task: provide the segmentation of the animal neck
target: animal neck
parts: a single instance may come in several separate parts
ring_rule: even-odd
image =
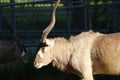
[[[68,40],[67,40],[63,38],[56,38],[54,39],[55,43],[54,47],[52,51],[53,53],[52,52],[53,58],[53,66],[54,66],[63,71],[64,70],[65,70],[67,65],[69,61],[70,55],[70,48]]]

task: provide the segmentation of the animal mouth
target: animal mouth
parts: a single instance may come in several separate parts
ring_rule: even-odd
[[[26,63],[27,65],[28,61],[27,59],[23,59],[23,63]]]
[[[46,65],[42,63],[37,63],[33,65],[35,66],[34,67],[38,69],[43,67],[44,66]]]

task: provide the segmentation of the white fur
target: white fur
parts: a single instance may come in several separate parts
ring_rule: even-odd
[[[40,49],[38,53],[41,58],[45,57],[44,56],[41,50]]]
[[[37,63],[35,66],[38,68],[40,68],[46,64],[41,63]]]
[[[24,50],[23,50],[21,55],[23,58],[25,54],[26,54]]]
[[[50,46],[53,47],[54,45],[54,40],[50,40],[46,39],[46,43]]]

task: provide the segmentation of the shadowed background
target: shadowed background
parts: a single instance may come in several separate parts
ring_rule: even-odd
[[[25,64],[17,60],[6,65],[1,65],[0,68],[0,80],[27,80],[25,79],[34,80],[80,80],[78,79],[80,78],[75,75],[71,74],[67,74],[58,70],[55,68],[53,68],[51,64],[38,70],[34,68],[33,63],[41,35],[42,32],[46,27],[49,23],[51,18],[51,12],[53,8],[54,4],[56,0],[0,0],[0,39],[6,41],[10,42],[14,42],[11,37],[12,33],[10,31],[9,26],[12,26],[13,32],[15,34],[19,36],[23,41],[27,49],[29,57],[29,63]],[[56,23],[54,28],[48,37],[64,36],[65,38],[69,38],[70,35],[73,35],[78,34],[83,31],[87,31],[90,29],[104,33],[110,33],[119,32],[120,30],[120,1],[118,0],[62,0],[62,1],[56,13]],[[119,76],[101,75],[99,76],[94,76],[95,80],[120,80]]]

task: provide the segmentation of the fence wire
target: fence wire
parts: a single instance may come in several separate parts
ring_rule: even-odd
[[[63,0],[60,4],[58,10],[57,8],[56,17],[56,22],[55,26],[52,31],[49,35],[48,37],[53,37],[62,36],[67,38],[71,35],[75,35],[78,34],[83,31],[87,31],[90,29],[92,29],[94,31],[98,31],[103,33],[107,33],[118,32],[120,31],[120,4],[119,0],[108,0],[110,1],[104,0],[89,0]],[[48,0],[42,1],[38,1],[38,0],[26,2],[22,2],[22,3],[12,0],[4,2],[4,0],[1,0],[0,3],[0,39],[3,40],[10,40],[11,42],[11,32],[9,28],[11,26],[14,31],[13,33],[17,35],[23,40],[25,44],[28,48],[28,52],[29,50],[31,54],[36,52],[36,48],[38,45],[40,37],[42,32],[50,22],[51,16],[51,12],[53,8],[55,1],[46,1]],[[32,68],[30,71],[31,67],[27,67],[27,69],[29,73],[25,70],[27,72],[21,73],[25,75],[27,74],[31,75],[31,79],[38,80],[73,80],[73,79],[77,80],[79,79],[77,76],[69,74],[69,75],[66,74],[57,70],[58,69],[53,69],[50,64],[50,66],[46,67],[42,70],[36,71]],[[104,75],[98,78],[95,76],[94,78],[98,80],[105,79],[103,80],[108,80],[108,78],[112,80],[119,80],[119,77],[118,77],[114,79],[110,77],[107,76],[107,79]],[[16,78],[14,78],[10,76],[10,79],[15,80],[19,80]],[[6,73],[2,72],[5,77]],[[32,74],[36,74],[34,75],[32,77]]]

